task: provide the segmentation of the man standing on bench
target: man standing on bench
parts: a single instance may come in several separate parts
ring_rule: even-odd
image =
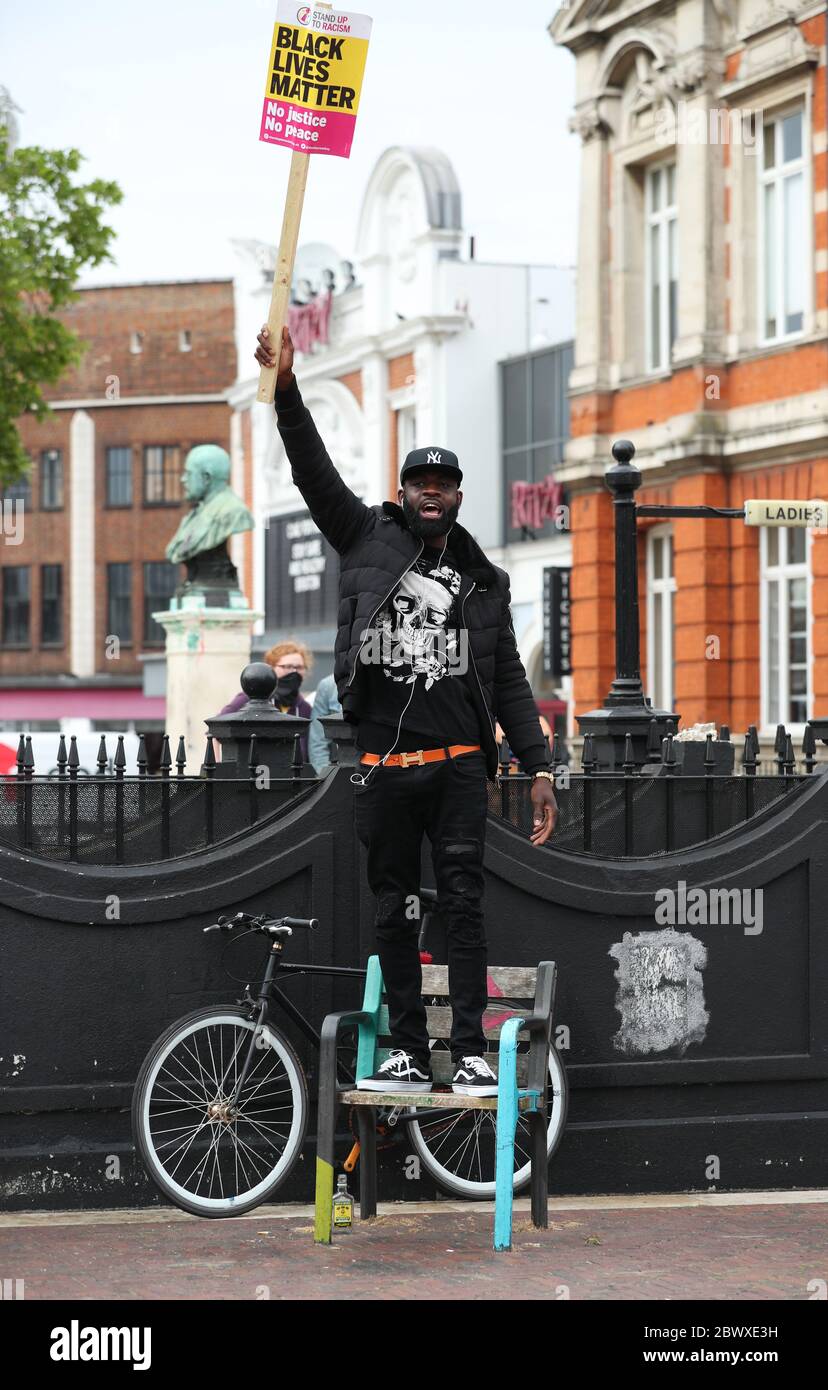
[[[397,501],[368,507],[348,488],[332,463],[301,396],[293,371],[294,347],[285,327],[278,359],[266,326],[258,336],[257,362],[277,370],[275,402],[277,423],[297,485],[317,526],[340,556],[340,590],[334,673],[345,720],[356,723],[360,770],[354,773],[356,830],[367,851],[367,877],[377,900],[376,940],[386,993],[393,1052],[372,1076],[356,1083],[363,1090],[422,1093],[432,1089],[432,1076],[418,943],[418,901],[423,833],[430,838],[440,913],[447,926],[449,989],[453,1017],[450,1041],[456,1093],[482,1096],[497,1095],[497,1078],[486,1061],[482,1019],[487,1003],[487,957],[482,906],[488,779],[497,772],[496,718],[526,772],[532,773],[533,845],[542,846],[553,832],[557,814],[548,746],[518,652],[511,618],[509,576],[489,561],[469,532],[458,523],[462,474],[456,455],[444,447],[416,448],[403,463]]]

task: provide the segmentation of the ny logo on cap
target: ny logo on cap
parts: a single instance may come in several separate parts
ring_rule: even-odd
[[[441,453],[437,450],[428,451],[427,460],[428,464],[432,464],[440,465],[442,461]]]

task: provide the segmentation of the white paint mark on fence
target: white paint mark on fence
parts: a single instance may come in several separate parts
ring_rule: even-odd
[[[704,1000],[702,972],[707,962],[707,950],[701,942],[688,933],[670,927],[660,931],[625,933],[621,942],[613,945],[608,954],[618,961],[616,1006],[621,1016],[621,1026],[612,1039],[616,1051],[636,1056],[676,1049],[683,1055],[689,1045],[704,1040],[709,1017]]]
[[[0,1054],[0,1075],[4,1075],[8,1077],[13,1077],[19,1075],[26,1063],[26,1058],[25,1054],[13,1054],[10,1060]],[[5,1062],[5,1066],[1,1065]]]

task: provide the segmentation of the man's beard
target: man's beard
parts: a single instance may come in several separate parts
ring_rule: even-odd
[[[445,535],[453,525],[457,518],[459,511],[459,505],[455,504],[444,511],[443,515],[438,518],[425,519],[420,516],[418,510],[404,496],[402,506],[405,519],[412,533],[419,539],[426,540]]]

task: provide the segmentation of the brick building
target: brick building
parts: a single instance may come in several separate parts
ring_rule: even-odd
[[[644,478],[638,501],[739,507],[748,498],[828,498],[828,138],[826,122],[826,20],[824,3],[768,4],[768,0],[666,0],[662,3],[603,4],[575,0],[558,11],[549,31],[576,59],[576,108],[572,123],[582,145],[575,365],[570,377],[571,436],[560,475],[571,497],[573,541],[572,611],[575,712],[601,706],[613,676],[613,522],[603,476],[615,438],[631,437]],[[738,521],[677,519],[648,526],[640,546],[641,617],[645,688],[656,704],[677,709],[684,725],[711,718],[741,732],[753,722],[768,736],[779,722],[798,732],[808,717],[828,714],[828,541],[823,535],[742,527]]]
[[[141,658],[164,650],[164,634],[150,613],[165,607],[182,571],[166,562],[164,552],[188,505],[179,486],[185,455],[192,445],[213,442],[230,447],[230,408],[224,395],[236,376],[233,287],[231,280],[139,284],[85,289],[63,317],[88,345],[81,364],[49,394],[54,416],[43,423],[24,418],[20,433],[33,462],[29,479],[6,489],[5,501],[22,503],[22,541],[0,545],[0,726],[7,732],[17,727],[54,729],[68,721],[87,720],[95,728],[163,728],[164,698],[143,695]]]

